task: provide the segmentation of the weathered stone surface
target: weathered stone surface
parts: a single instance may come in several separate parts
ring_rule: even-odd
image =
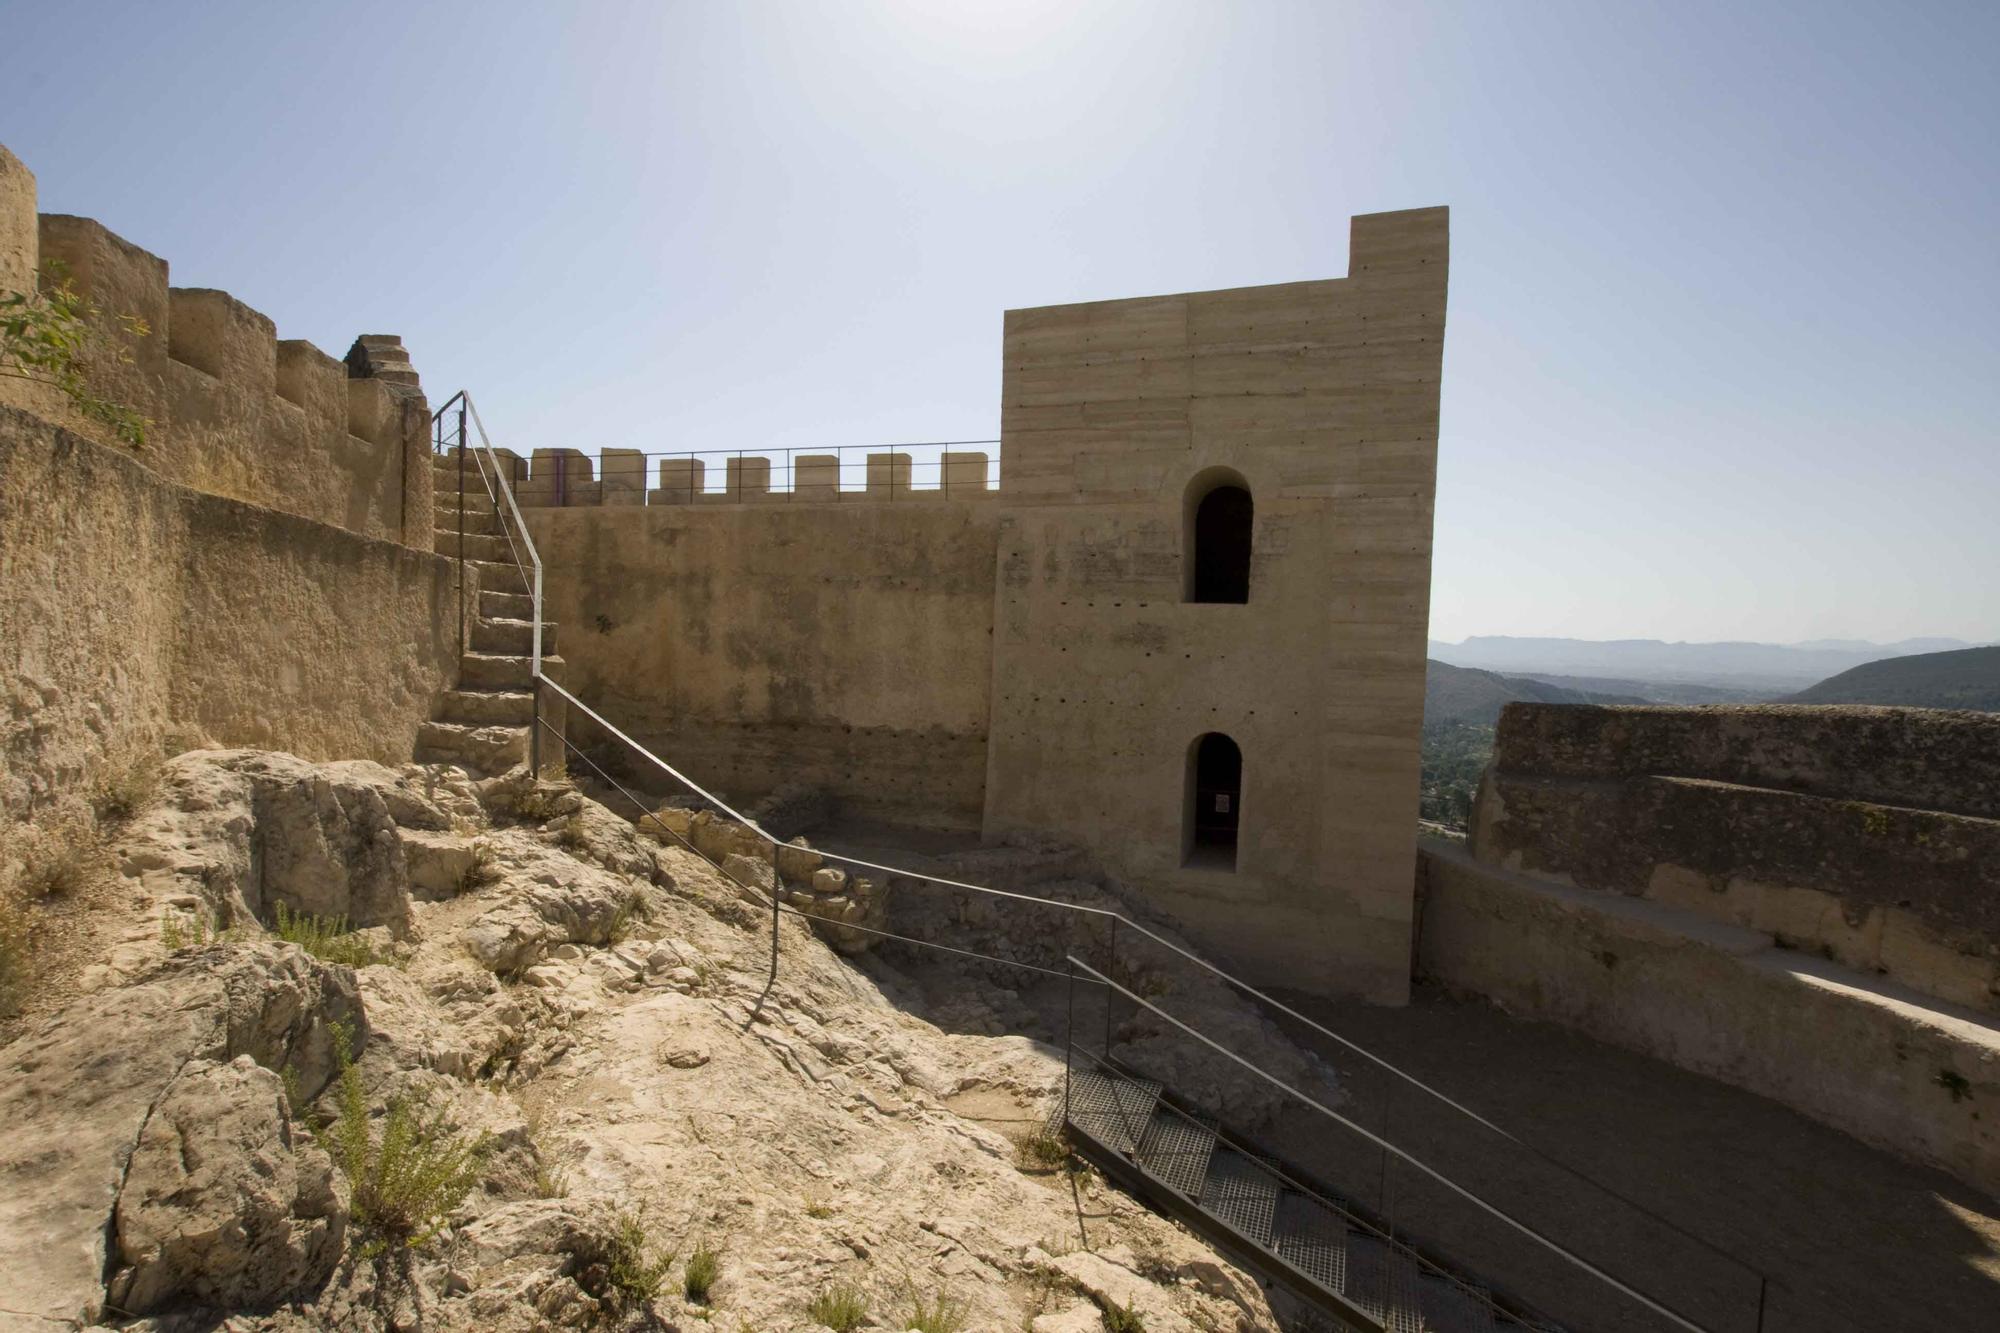
[[[321,964],[289,945],[262,944],[215,949],[177,961],[146,982],[87,995],[1,1048],[0,1052],[0,1306],[51,1319],[93,1319],[103,1298],[107,1225],[135,1142],[162,1090],[192,1061],[226,1062],[245,1055],[274,1071],[292,1063],[311,1096],[332,1073],[331,1023],[352,1024],[358,1043],[367,1037],[350,972]]]
[[[114,1214],[115,1270],[107,1290],[111,1307],[143,1315],[186,1302],[226,1308],[260,1307],[325,1279],[340,1256],[347,1223],[346,1187],[325,1151],[295,1132],[287,1117],[281,1080],[246,1055],[226,1064],[195,1060],[184,1067],[156,1103],[140,1133]]]
[[[2000,745],[2000,722],[1990,715],[1923,710],[1788,706],[1745,708],[1586,707],[1513,704],[1503,713],[1494,759],[1475,806],[1471,851],[1478,860],[1554,881],[1656,899],[1732,924],[1770,931],[1787,945],[1833,958],[1868,974],[1884,973],[1942,1000],[2000,1011],[2000,820],[1966,812],[1986,808],[1983,768],[1969,756]],[[1948,764],[1965,755],[1966,787],[1940,786],[1925,764]]]

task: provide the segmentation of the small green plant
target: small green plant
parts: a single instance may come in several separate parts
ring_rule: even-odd
[[[1034,1171],[1055,1171],[1067,1165],[1071,1151],[1061,1135],[1044,1128],[1028,1136],[1017,1145],[1016,1158],[1020,1169]]]
[[[648,904],[645,895],[634,889],[618,907],[608,928],[608,939],[613,944],[621,943],[630,938],[636,922],[646,919],[648,915]]]
[[[569,1174],[552,1142],[545,1107],[523,1107],[528,1137],[533,1148],[536,1162],[533,1186],[538,1197],[546,1199],[567,1198],[570,1188]]]
[[[1143,1316],[1134,1308],[1130,1301],[1121,1306],[1111,1304],[1108,1298],[1098,1298],[1103,1326],[1107,1333],[1144,1333],[1145,1327]]]
[[[592,848],[586,822],[582,812],[578,811],[565,818],[557,828],[555,839],[557,846],[569,853],[580,856],[589,854]]]
[[[920,1294],[912,1283],[905,1287],[909,1310],[903,1326],[918,1333],[962,1333],[969,1321],[969,1306],[940,1292],[927,1296]]]
[[[841,1284],[823,1291],[814,1297],[805,1310],[809,1319],[838,1333],[850,1333],[864,1324],[869,1317],[865,1294],[857,1287],[850,1284]]]
[[[162,914],[160,934],[163,950],[170,955],[185,952],[198,952],[212,945],[232,943],[235,936],[234,930],[214,921],[204,912],[190,914],[170,909]]]
[[[110,428],[120,441],[136,449],[143,447],[151,422],[133,409],[103,398],[90,391],[84,357],[91,341],[91,324],[105,313],[76,290],[65,265],[53,260],[43,267],[38,291],[0,291],[0,376],[51,386],[64,395],[81,415]],[[121,314],[115,321],[124,332],[137,338],[151,332],[143,318]],[[118,343],[111,352],[116,362],[131,363],[130,350]]]
[[[521,792],[511,800],[512,814],[521,821],[540,823],[556,817],[563,792],[558,788],[535,785]]]
[[[828,1196],[816,1193],[808,1195],[804,1211],[809,1218],[824,1219],[832,1217],[835,1211],[833,1204]]]
[[[83,887],[100,844],[95,828],[82,810],[69,807],[41,824],[20,828],[13,840],[13,854],[18,860],[15,888],[23,897],[33,900],[70,896]]]
[[[699,1239],[686,1262],[683,1275],[683,1288],[686,1299],[697,1304],[705,1305],[709,1303],[709,1295],[720,1274],[720,1253],[709,1245],[705,1239]]]
[[[492,845],[484,839],[477,839],[472,844],[468,862],[458,878],[457,892],[460,896],[491,886],[500,881],[504,873]]]
[[[100,779],[93,792],[92,805],[100,822],[122,823],[128,820],[149,802],[159,787],[160,772],[157,760],[147,757],[126,766]]]
[[[288,1108],[294,1118],[304,1119],[305,1114],[305,1102],[301,1079],[295,1063],[288,1061],[280,1071],[281,1080]]]
[[[299,946],[312,955],[325,961],[359,968],[383,961],[365,938],[349,930],[344,916],[325,918],[309,914],[293,914],[283,902],[276,906],[277,921],[276,932],[280,939]]]
[[[432,1109],[419,1094],[392,1098],[385,1111],[379,1136],[372,1133],[364,1087],[351,1055],[351,1036],[346,1026],[336,1025],[334,1032],[338,1068],[338,1116],[329,1129],[330,1147],[352,1187],[352,1218],[368,1237],[360,1253],[371,1258],[392,1249],[419,1248],[437,1235],[477,1184],[489,1149],[489,1137],[460,1134],[441,1109]]]
[[[651,1241],[644,1210],[621,1212],[615,1219],[606,1257],[607,1277],[612,1288],[639,1302],[652,1302],[664,1288],[676,1258],[674,1251],[657,1249]]]

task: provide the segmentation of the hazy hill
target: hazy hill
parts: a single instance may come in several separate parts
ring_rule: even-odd
[[[1450,664],[1510,674],[1556,675],[1699,684],[1772,695],[1794,691],[1872,660],[1972,646],[1953,639],[1915,639],[1889,644],[1822,640],[1790,645],[1749,642],[1677,643],[1654,640],[1593,641],[1563,638],[1474,636],[1457,645],[1431,641],[1429,656]]]
[[[1524,672],[1513,678],[1540,681],[1578,691],[1668,705],[1745,704],[1768,702],[1775,696],[1771,690],[1748,690],[1696,683],[1651,681],[1626,678],[1563,675],[1548,673]]]
[[[1455,724],[1488,727],[1496,723],[1502,707],[1509,702],[1527,700],[1555,703],[1645,703],[1639,696],[1590,692],[1532,679],[1507,677],[1490,671],[1462,668],[1435,660],[1427,661],[1425,721],[1426,728]]]
[[[1790,697],[1786,702],[1833,704],[1870,704],[2000,711],[2000,645],[1914,655],[1871,662],[1840,673]]]

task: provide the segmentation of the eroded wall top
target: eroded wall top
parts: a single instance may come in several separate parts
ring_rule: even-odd
[[[416,384],[351,376],[347,366],[303,340],[279,340],[271,320],[223,291],[170,287],[167,263],[88,218],[36,214],[34,177],[17,159],[0,147],[0,287],[23,291],[60,264],[81,293],[103,310],[83,359],[93,393],[138,412],[152,422],[138,459],[173,482],[424,549],[431,548],[431,474],[427,454],[427,410]],[[60,393],[0,378],[0,403],[25,408],[96,440],[117,443],[106,428],[74,411]],[[143,337],[118,326],[118,317],[136,317],[150,330]]]

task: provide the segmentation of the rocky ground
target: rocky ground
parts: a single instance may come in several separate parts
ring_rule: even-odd
[[[1041,1163],[1020,1148],[1044,1124],[1063,1071],[1050,1047],[1007,1030],[1007,988],[973,986],[952,997],[950,1031],[913,1013],[893,960],[851,964],[823,942],[841,923],[782,917],[774,980],[768,900],[668,837],[653,839],[571,789],[537,787],[519,773],[477,784],[452,768],[310,763],[276,753],[206,750],[180,755],[108,851],[108,879],[74,942],[89,959],[60,1007],[43,1004],[0,1050],[0,1328],[107,1326],[151,1330],[674,1328],[808,1330],[815,1297],[850,1287],[874,1328],[928,1327],[922,1306],[958,1307],[964,1328],[1074,1333],[1106,1326],[1103,1307],[1131,1308],[1149,1331],[1277,1329],[1256,1282],[1088,1172]],[[345,918],[355,932],[303,948],[277,936],[302,918]],[[686,1259],[700,1249],[717,1255],[719,1275],[701,1303],[682,1299]],[[398,1192],[450,1206],[389,1223],[379,1198]],[[795,894],[832,889],[850,918],[861,897],[805,867]],[[466,1147],[460,1202],[449,1152],[389,1154],[384,1130],[404,1148]],[[400,1165],[364,1199],[350,1176],[387,1157]]]

